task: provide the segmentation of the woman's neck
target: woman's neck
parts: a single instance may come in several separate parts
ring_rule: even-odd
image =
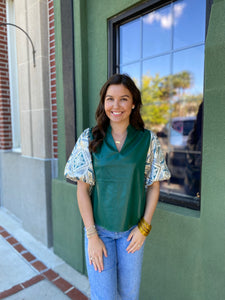
[[[128,128],[129,124],[120,124],[110,123],[112,130],[112,134],[120,135],[124,135],[124,134],[127,130],[127,126]]]
[[[129,124],[110,124],[112,129],[111,133],[114,140],[116,146],[119,152],[120,152],[126,139],[127,133],[127,128]]]

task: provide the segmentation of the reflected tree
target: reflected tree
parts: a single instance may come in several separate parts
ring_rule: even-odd
[[[141,89],[143,105],[142,112],[142,116],[147,128],[151,124],[155,126],[163,124],[166,124],[168,119],[169,113],[169,106],[168,97],[165,97],[165,94],[164,87],[162,87],[162,79],[158,74],[154,77],[149,76],[145,74],[142,78],[142,87]]]
[[[174,118],[180,116],[193,116],[197,114],[198,108],[202,100],[202,94],[196,95],[189,94],[186,90],[190,89],[193,84],[193,77],[191,73],[187,71],[183,71],[172,75],[161,77],[160,78],[160,74],[156,74],[154,77],[149,75],[143,75],[142,80],[142,86],[141,90],[143,103],[142,114],[143,119],[147,128],[150,128],[155,131],[160,131],[165,124],[169,121],[170,117]]]

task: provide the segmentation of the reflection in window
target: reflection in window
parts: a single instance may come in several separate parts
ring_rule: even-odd
[[[128,73],[138,84],[142,93],[143,104],[142,115],[146,126],[157,134],[165,154],[172,177],[169,182],[163,182],[160,189],[168,198],[172,195],[178,195],[180,200],[185,199],[199,203],[200,188],[202,117],[203,93],[204,59],[205,24],[206,0],[178,0],[140,16],[133,20],[119,26],[119,69],[121,73]]]
[[[155,74],[160,74],[160,76],[168,76],[170,73],[170,63],[171,63],[170,59],[170,55],[162,55],[164,56],[156,57],[152,58],[148,60],[144,60],[143,63],[143,74],[145,74],[154,77],[157,75]]]
[[[135,82],[140,89],[141,83],[141,75],[140,64],[138,63],[131,63],[133,64],[129,64],[122,66],[121,65],[120,71],[121,73],[132,74],[132,76],[135,80]]]
[[[171,49],[172,24],[172,16],[171,5],[167,6],[152,12],[148,14],[143,17],[143,57],[145,58],[164,53]]]
[[[120,60],[123,64],[131,62],[139,59],[140,58],[141,40],[140,21],[139,19],[134,21],[133,21],[126,24],[121,27],[120,32],[120,38],[121,36],[120,45],[120,52],[121,52],[120,56]],[[132,36],[135,41],[135,44],[131,38]]]
[[[191,45],[197,44],[200,42],[204,43],[205,39],[205,21],[206,9],[205,0],[181,0],[175,2],[173,8],[173,14],[175,19],[174,22],[174,28],[173,26],[174,32],[173,39],[174,49],[178,49],[184,47],[188,47]]]

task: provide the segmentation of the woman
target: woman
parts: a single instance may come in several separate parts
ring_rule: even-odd
[[[85,130],[78,140],[65,168],[65,176],[69,179],[77,182],[77,198],[80,211],[85,227],[85,241],[86,261],[91,290],[91,300],[138,299],[141,276],[141,270],[144,246],[145,240],[151,229],[151,222],[159,197],[159,181],[168,179],[170,174],[164,160],[157,137],[151,131],[144,129],[144,123],[140,114],[140,109],[142,104],[140,92],[130,77],[126,75],[115,74],[104,84],[100,92],[100,101],[96,113],[97,124],[94,128]]]

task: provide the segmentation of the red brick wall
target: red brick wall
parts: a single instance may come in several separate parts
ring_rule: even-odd
[[[58,140],[57,121],[57,113],[56,92],[56,76],[55,55],[55,41],[54,20],[54,13],[53,0],[48,0],[49,22],[49,50],[50,72],[50,95],[52,114],[52,132],[53,158],[57,158],[58,156]]]
[[[0,150],[7,150],[12,148],[12,137],[11,120],[10,97],[9,77],[8,66],[8,58],[7,35],[7,26],[0,26]],[[6,0],[1,0],[0,5],[0,23],[6,23]]]

